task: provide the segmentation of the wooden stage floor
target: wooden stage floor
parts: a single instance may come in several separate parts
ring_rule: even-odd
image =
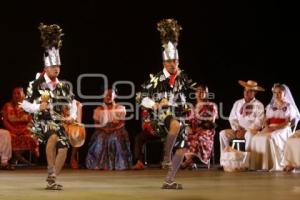
[[[276,200],[280,199],[284,200],[300,198],[300,173],[270,172],[250,172],[228,173],[214,169],[209,170],[203,169],[194,171],[188,170],[180,171],[177,177],[177,181],[183,184],[184,190],[164,190],[160,189],[166,171],[159,169],[148,169],[141,171],[113,171],[77,170],[65,169],[57,181],[64,185],[64,191],[49,191],[44,189],[45,184],[46,169],[18,169],[14,171],[6,171],[0,170],[0,200],[57,200],[64,199],[77,200],[81,199],[90,200],[139,200],[158,200],[162,199],[171,200],[190,200],[233,199],[249,200],[268,199]]]

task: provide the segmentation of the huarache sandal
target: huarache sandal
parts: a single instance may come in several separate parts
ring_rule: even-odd
[[[182,184],[179,184],[175,182],[171,182],[171,183],[166,182],[162,185],[161,189],[174,189],[179,190],[183,189]]]
[[[54,182],[55,183],[49,184],[47,185],[45,189],[48,190],[62,190],[63,186]]]

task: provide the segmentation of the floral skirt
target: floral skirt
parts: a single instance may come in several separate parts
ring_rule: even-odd
[[[11,134],[11,138],[12,148],[13,151],[22,150],[30,150],[32,153],[37,154],[38,148],[38,142],[37,138],[36,138],[28,131],[26,131],[21,134]]]
[[[213,148],[214,148],[214,139],[215,131],[213,128],[212,130],[206,129],[197,129],[193,131],[191,131],[188,135],[188,140],[187,145],[188,147],[187,154],[191,154],[197,156],[203,163],[208,164],[210,160]]]
[[[102,131],[98,130],[93,134],[90,144],[86,159],[86,167],[89,169],[93,169],[116,170],[125,170],[131,168],[132,160],[132,156],[130,148],[130,144],[127,131],[124,127],[118,130],[111,133],[106,133]]]

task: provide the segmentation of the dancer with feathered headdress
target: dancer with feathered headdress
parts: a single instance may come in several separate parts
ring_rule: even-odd
[[[62,45],[61,37],[63,36],[62,30],[57,24],[49,25],[40,24],[39,29],[41,33],[42,45],[45,49],[43,57],[44,61],[44,72],[38,76],[28,86],[26,99],[21,104],[22,108],[33,115],[33,119],[31,131],[38,137],[40,142],[46,144],[46,154],[48,166],[47,186],[46,189],[55,190],[62,190],[62,185],[56,183],[57,175],[60,173],[65,161],[69,144],[63,124],[64,123],[71,123],[75,121],[77,110],[76,102],[68,82],[59,80],[58,77],[60,70],[61,62],[59,52]],[[63,118],[63,112],[66,107],[70,107],[70,116],[67,118]]]
[[[142,85],[142,91],[136,95],[138,102],[142,107],[142,109],[147,111],[145,115],[143,115],[143,128],[158,136],[166,138],[165,146],[164,159],[161,166],[169,170],[165,179],[165,183],[162,185],[162,189],[182,189],[182,185],[175,182],[175,176],[183,159],[186,142],[186,130],[187,126],[184,119],[188,111],[188,107],[186,99],[187,93],[193,87],[192,83],[178,66],[179,64],[179,56],[177,48],[180,31],[182,28],[175,19],[163,19],[157,25],[157,29],[160,33],[163,49],[162,56],[164,69],[156,75],[150,74],[150,80]],[[175,154],[172,156],[173,149],[175,150]]]

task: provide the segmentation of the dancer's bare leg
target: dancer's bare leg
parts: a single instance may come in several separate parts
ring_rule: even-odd
[[[177,149],[172,159],[172,166],[168,171],[165,181],[168,182],[173,182],[175,179],[176,174],[181,164],[181,163],[183,160],[184,155],[185,151],[184,149]]]
[[[162,187],[162,189],[182,189],[182,185],[175,182],[175,177],[178,170],[179,169],[184,157],[185,151],[184,149],[177,149],[172,159],[172,164],[168,171],[167,176],[166,174],[165,182]]]
[[[56,176],[60,173],[63,166],[65,162],[67,154],[67,148],[59,148],[57,151],[57,143],[59,138],[56,134],[52,134],[49,138],[47,142],[46,149],[46,153],[48,165],[48,176],[46,181],[48,182],[46,189],[55,190],[60,190],[62,189],[62,185],[56,183]]]
[[[58,136],[56,134],[52,134],[48,139],[46,147],[46,153],[48,168],[48,176],[51,176],[56,177],[55,165],[56,155],[56,147],[58,139]]]
[[[172,155],[172,151],[178,135],[180,130],[180,123],[176,119],[172,119],[170,123],[170,126],[168,134],[166,140],[164,154],[164,160],[162,164],[162,167],[165,168],[169,168],[171,164]]]
[[[67,148],[59,148],[57,154],[55,161],[55,167],[56,175],[59,175],[64,165],[67,155]]]

